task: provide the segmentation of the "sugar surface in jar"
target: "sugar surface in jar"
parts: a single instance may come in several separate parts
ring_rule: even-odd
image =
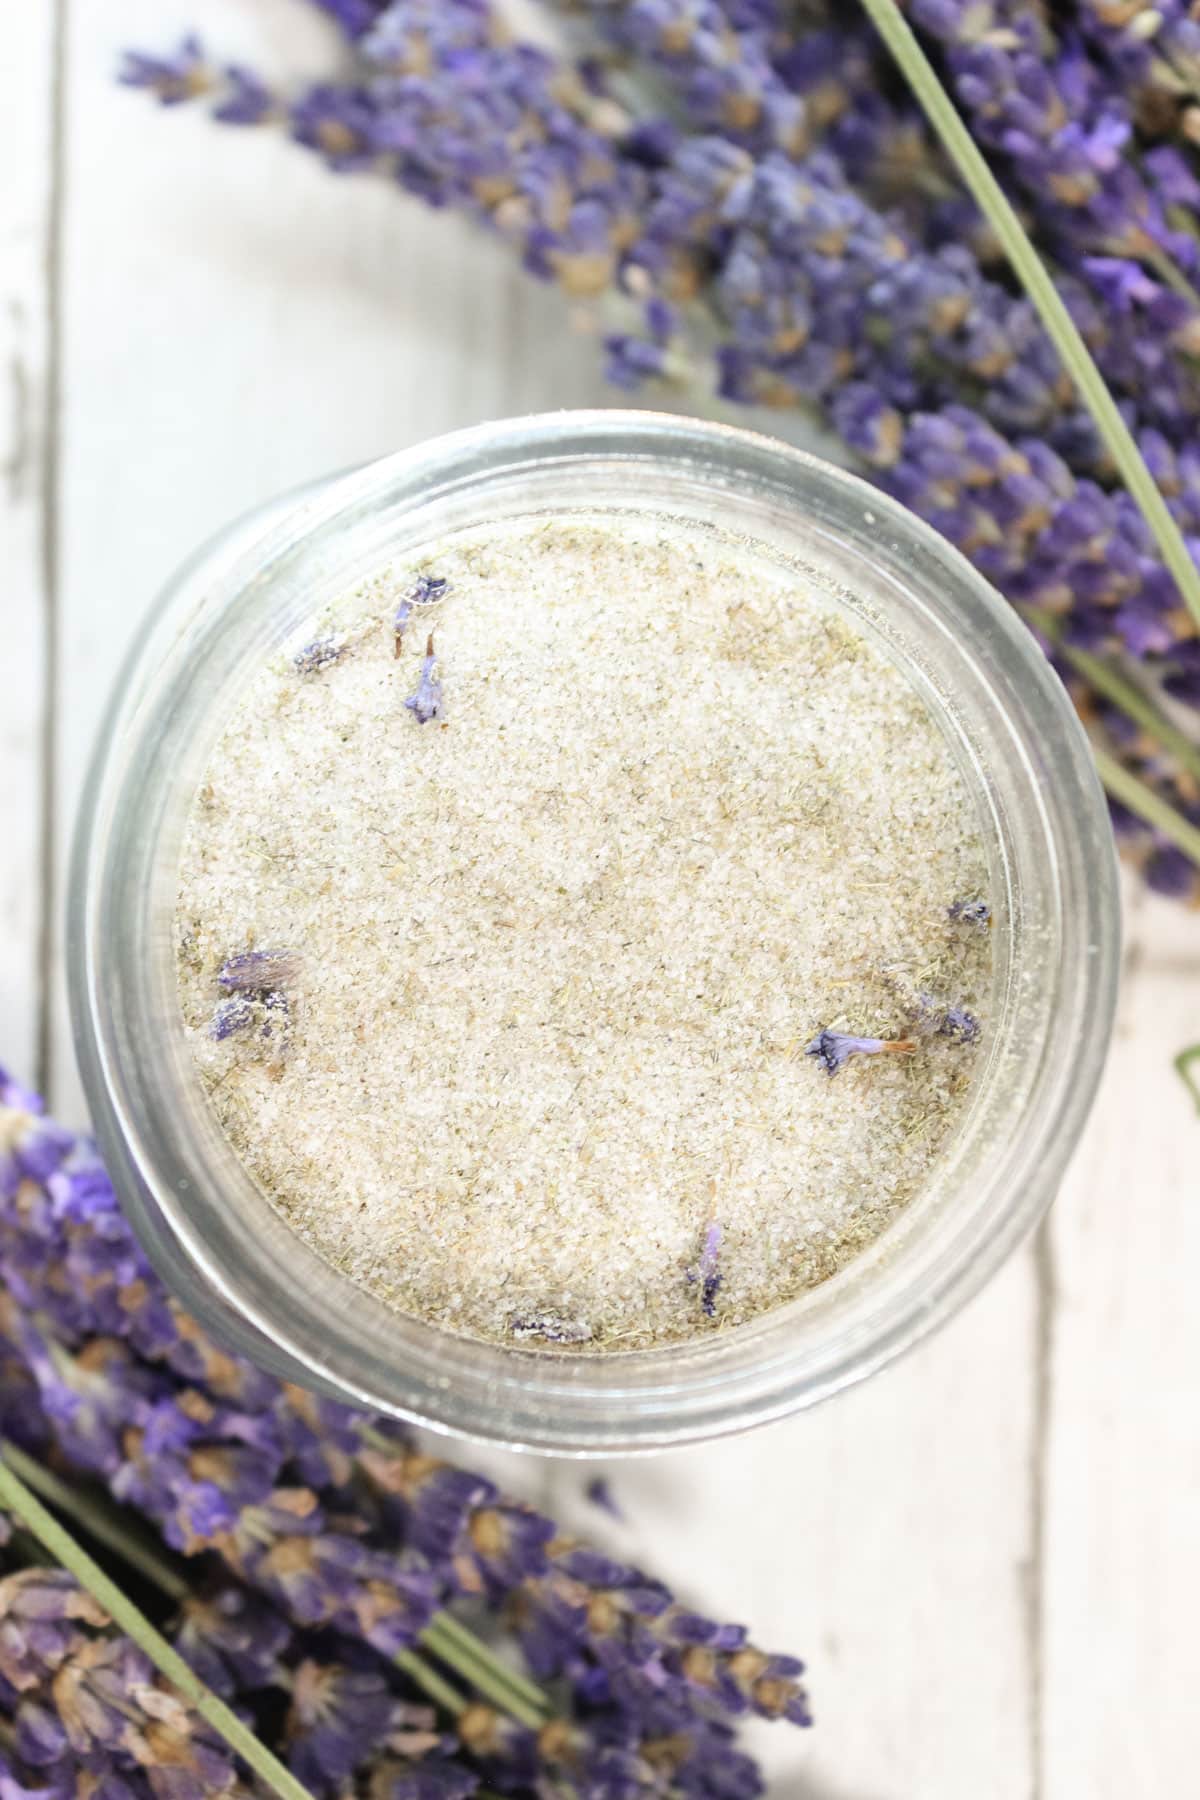
[[[647,522],[582,517],[458,536],[370,581],[248,682],[207,769],[183,845],[176,924],[181,1009],[199,1077],[238,1157],[289,1224],[324,1259],[393,1307],[488,1340],[625,1349],[683,1339],[741,1322],[826,1278],[885,1228],[920,1186],[963,1111],[986,1030],[990,967],[984,855],[971,805],[942,735],[909,683],[795,572],[713,537]],[[848,1053],[845,1036],[913,1046]],[[392,621],[411,593],[398,653]]]

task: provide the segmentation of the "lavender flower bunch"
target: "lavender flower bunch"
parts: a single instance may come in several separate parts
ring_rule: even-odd
[[[223,1351],[167,1296],[131,1235],[94,1147],[49,1120],[36,1096],[0,1072],[0,1509],[14,1477],[26,1483],[139,1593],[149,1625],[167,1635],[210,1694],[225,1702],[302,1786],[285,1791],[349,1800],[463,1800],[481,1790],[519,1795],[751,1797],[763,1788],[757,1767],[736,1745],[736,1721],[750,1715],[809,1723],[799,1661],[757,1650],[742,1627],[714,1622],[682,1605],[654,1578],[561,1535],[547,1517],[502,1495],[488,1479],[425,1454],[401,1428],[282,1383]],[[270,1792],[271,1784],[163,1679],[148,1640],[122,1626],[76,1576],[45,1568],[38,1544],[0,1516],[0,1792],[5,1800],[82,1793],[101,1800]]]
[[[1029,620],[1100,738],[1132,775],[1141,806],[1114,805],[1114,819],[1156,889],[1200,902],[1200,753],[1193,724],[1147,726],[1156,707],[1200,707],[1200,630],[1139,507],[1117,482],[1108,443],[1077,396],[1031,302],[1015,289],[990,235],[854,7],[755,0],[577,0],[562,54],[513,40],[489,0],[316,0],[339,23],[352,53],[350,70],[288,98],[243,69],[219,70],[192,39],[173,58],[131,57],[122,77],[170,104],[207,94],[218,119],[241,126],[276,121],[337,171],[371,170],[432,205],[460,207],[511,243],[526,269],[600,312],[610,379],[627,390],[658,381],[707,380],[722,400],[804,410],[832,425],[865,472],[934,525],[973,560]],[[1189,4],[1105,6],[1090,0],[913,0],[907,11],[1005,182],[1190,551],[1200,544],[1200,124],[1200,49]]]

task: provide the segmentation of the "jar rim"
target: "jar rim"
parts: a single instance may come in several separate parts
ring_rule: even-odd
[[[501,1444],[580,1455],[676,1446],[780,1417],[859,1379],[919,1340],[973,1295],[1043,1213],[1081,1130],[1101,1072],[1115,1005],[1120,907],[1108,814],[1085,737],[1063,688],[1027,629],[976,570],[928,526],[857,476],[773,439],[734,426],[607,408],[498,421],[441,437],[315,487],[264,524],[258,514],[181,570],[126,667],[97,748],[77,827],[68,930],[70,1000],[83,1081],[114,1183],[150,1256],[190,1309],[227,1340],[276,1371],[363,1405]],[[219,664],[228,672],[238,630],[259,633],[302,566],[341,586],[351,553],[369,562],[388,531],[442,515],[486,518],[501,494],[582,492],[600,480],[671,491],[744,521],[748,535],[800,526],[830,580],[860,578],[875,627],[920,644],[932,688],[951,706],[993,805],[1015,934],[1008,947],[1006,1018],[1037,1023],[1001,1036],[982,1084],[986,1090],[942,1176],[947,1188],[924,1226],[915,1214],[809,1295],[730,1331],[645,1352],[546,1352],[466,1340],[388,1311],[302,1247],[277,1264],[287,1225],[247,1211],[249,1194],[215,1191],[238,1180],[187,1102],[177,1061],[163,1053],[167,961],[153,896],[180,752]]]

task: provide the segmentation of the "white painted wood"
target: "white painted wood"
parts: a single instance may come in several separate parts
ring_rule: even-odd
[[[1126,980],[1117,1032],[1097,1116],[1052,1218],[1053,1273],[1057,1294],[1050,1358],[1050,1404],[1045,1506],[1045,1762],[1043,1792],[1048,1800],[1113,1800],[1197,1792],[1200,1745],[1198,1615],[1200,1588],[1200,1119],[1168,1063],[1183,1045],[1200,1041],[1200,918],[1146,896],[1129,920]]]
[[[5,171],[0,183],[0,818],[4,845],[0,858],[0,1058],[25,1076],[32,1072],[37,1047],[38,973],[42,909],[41,856],[44,641],[47,602],[44,561],[44,483],[48,398],[48,313],[46,275],[50,232],[53,21],[49,7],[22,8],[0,25],[0,117],[4,118]]]
[[[1198,1122],[1168,1067],[1171,1052],[1200,1034],[1200,922],[1165,905],[1138,910],[1114,1066],[1039,1262],[1026,1251],[963,1316],[891,1373],[807,1417],[743,1440],[614,1471],[630,1523],[613,1527],[582,1499],[587,1469],[503,1458],[508,1477],[620,1551],[659,1568],[699,1605],[746,1621],[763,1643],[808,1655],[819,1727],[807,1738],[777,1727],[762,1734],[776,1800],[1111,1800],[1192,1792],[1196,1765],[1194,1618],[1200,1593]],[[63,380],[58,469],[61,660],[56,738],[62,778],[55,834],[60,889],[69,822],[107,687],[153,593],[179,559],[228,517],[301,480],[487,415],[605,399],[594,365],[565,329],[559,299],[514,274],[502,248],[364,178],[331,178],[306,154],[266,135],[217,131],[197,115],[160,113],[110,80],[121,45],[165,46],[197,19],[220,52],[298,71],[322,67],[332,35],[301,0],[70,0],[62,308]],[[43,282],[50,73],[46,7],[9,8],[0,24],[0,85],[8,152],[0,196],[0,350],[27,370],[32,441],[6,391],[0,441],[23,477],[0,488],[0,826],[0,1057],[28,1069],[35,1039],[43,455],[47,310]],[[68,1117],[82,1117],[59,991],[54,1006],[54,1098]],[[1045,1277],[1052,1267],[1059,1299],[1051,1317]]]

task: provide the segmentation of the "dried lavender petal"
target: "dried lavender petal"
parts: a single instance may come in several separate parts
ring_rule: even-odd
[[[294,982],[298,973],[298,963],[293,954],[285,950],[248,950],[234,955],[226,960],[217,974],[218,985],[228,992],[265,996]]]
[[[701,1303],[704,1314],[710,1318],[715,1317],[716,1310],[715,1301],[723,1279],[717,1267],[722,1235],[722,1229],[718,1221],[711,1221],[707,1228],[699,1260],[695,1269],[688,1272],[688,1282],[699,1282],[701,1289]]]
[[[889,1040],[843,1034],[824,1029],[806,1047],[805,1054],[819,1059],[830,1077],[836,1076],[851,1056],[884,1053],[908,1053],[916,1049],[915,1039],[909,1038]]]
[[[218,1002],[210,1021],[209,1035],[218,1042],[250,1027],[255,1021],[255,1007],[252,999],[246,993],[234,993]]]
[[[412,712],[420,725],[440,716],[443,705],[443,694],[442,685],[436,674],[436,662],[432,633],[428,636],[426,653],[423,661],[421,674],[416,690],[404,700],[405,707]]]
[[[981,898],[963,898],[955,901],[948,910],[948,917],[955,922],[973,924],[985,930],[991,924],[991,910],[988,902]]]
[[[451,588],[451,581],[446,577],[423,573],[417,577],[409,592],[411,603],[419,606],[431,604],[441,600]]]
[[[348,647],[348,639],[331,634],[313,640],[301,648],[293,657],[293,665],[300,675],[311,675],[321,672],[339,660]]]
[[[598,1508],[606,1512],[615,1519],[624,1522],[625,1514],[613,1495],[609,1480],[603,1476],[595,1476],[586,1484],[585,1493],[588,1500]]]

